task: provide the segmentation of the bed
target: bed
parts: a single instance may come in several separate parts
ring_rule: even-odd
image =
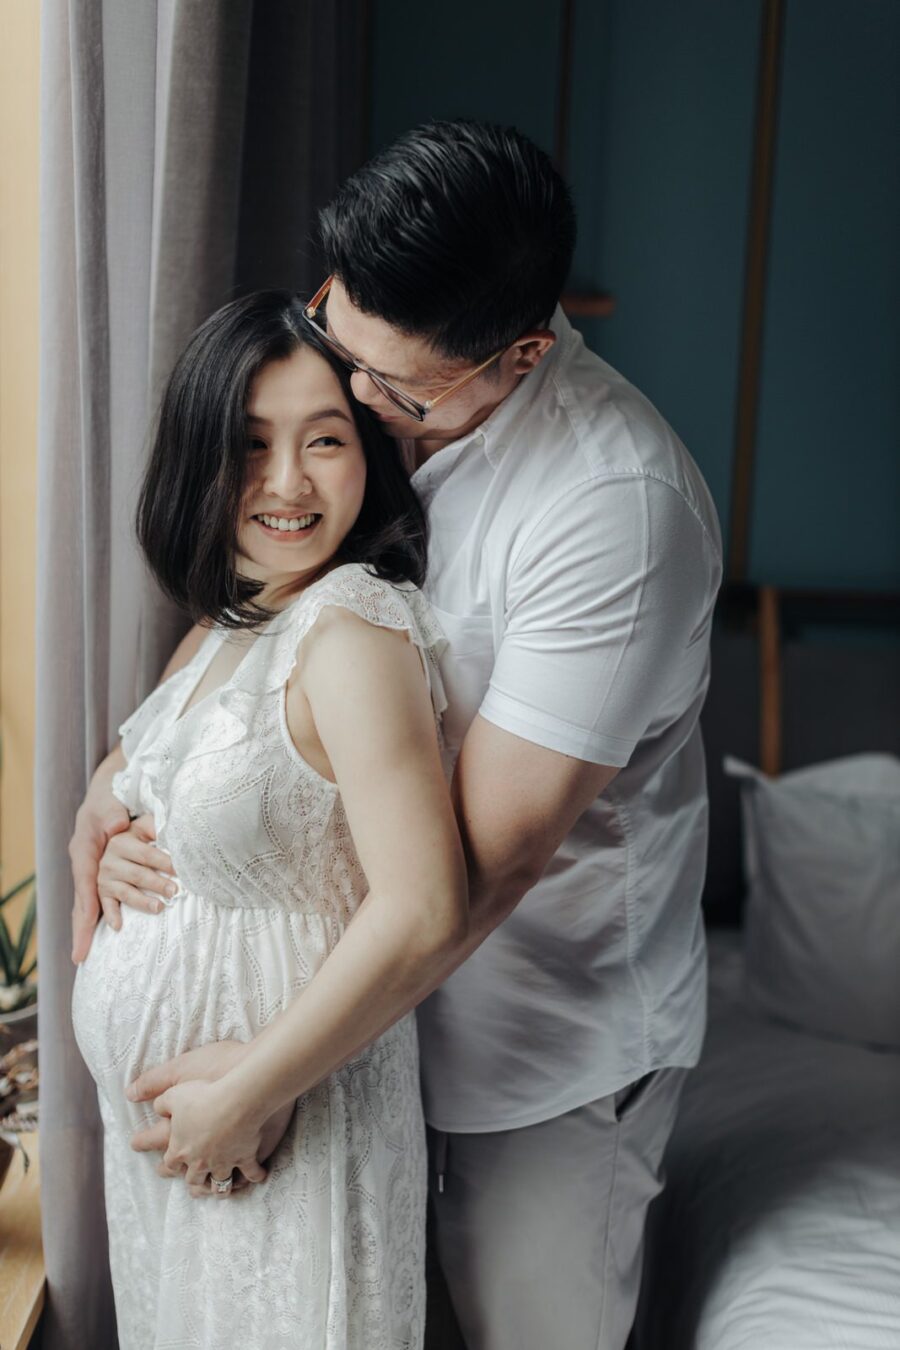
[[[900,1053],[862,1048],[785,1027],[749,1011],[744,998],[740,933],[710,933],[710,1010],[707,1040],[701,1064],[688,1080],[679,1119],[666,1156],[667,1188],[651,1211],[642,1297],[635,1337],[638,1350],[900,1350]]]

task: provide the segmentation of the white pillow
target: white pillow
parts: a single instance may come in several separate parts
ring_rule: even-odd
[[[769,779],[751,766],[726,758],[725,772],[741,779],[745,874],[748,888],[744,926],[748,992],[759,1009],[804,1029],[874,1046],[900,1048],[900,760],[888,755],[870,754],[845,758]]]

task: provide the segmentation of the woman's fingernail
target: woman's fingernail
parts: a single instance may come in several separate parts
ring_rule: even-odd
[[[154,914],[158,914],[163,910],[163,905],[161,901],[157,900],[151,902],[151,909]]]
[[[165,892],[168,896],[173,897],[176,893],[178,888],[176,884],[170,882],[165,885]]]

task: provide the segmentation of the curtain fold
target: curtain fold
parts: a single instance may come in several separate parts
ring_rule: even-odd
[[[192,328],[215,307],[255,284],[308,285],[301,265],[316,209],[362,158],[366,6],[352,3],[253,4],[253,0],[42,0],[40,398],[38,438],[37,703],[35,794],[40,999],[42,1216],[48,1285],[42,1350],[111,1350],[116,1344],[102,1195],[102,1140],[94,1088],[75,1045],[69,1012],[74,969],[70,961],[72,888],[67,845],[90,775],[116,739],[116,728],[153,684],[187,622],[161,596],[143,566],[134,542],[134,510],[151,418],[172,363]],[[334,92],[347,72],[355,72],[354,89],[340,109]]]

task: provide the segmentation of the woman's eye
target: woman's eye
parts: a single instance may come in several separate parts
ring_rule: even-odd
[[[249,449],[252,451],[258,451],[265,450],[266,448],[265,442],[258,438],[251,438],[249,444]]]
[[[311,446],[319,446],[325,448],[339,447],[344,444],[338,437],[327,436],[322,436],[311,442]]]

